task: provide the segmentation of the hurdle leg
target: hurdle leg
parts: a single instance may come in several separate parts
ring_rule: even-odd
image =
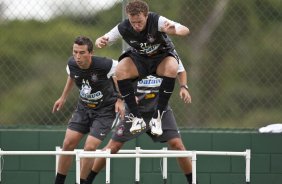
[[[165,184],[167,184],[167,157],[163,157],[163,170],[162,168],[163,182]],[[165,147],[162,149],[165,151],[167,151],[167,148]]]
[[[196,184],[196,162],[197,158],[196,151],[192,151],[192,184]]]
[[[106,160],[106,184],[110,184],[110,158],[105,158]],[[110,149],[106,149],[106,153],[109,154],[111,154],[111,150]]]
[[[80,184],[80,168],[81,170],[80,161],[80,152],[78,151],[76,151],[76,184]]]
[[[60,155],[56,155],[55,158],[56,159],[55,164],[55,168],[56,166],[55,171],[55,177],[58,171],[58,169],[59,159]],[[61,151],[61,150],[60,146],[56,146],[55,149],[57,151]]]
[[[135,184],[139,184],[140,180],[140,161],[141,163],[140,157],[136,157],[135,162]],[[136,147],[136,154],[139,154],[140,152],[140,147]]]
[[[250,165],[251,153],[250,149],[247,149],[246,152],[246,184],[250,184]]]
[[[1,184],[2,180],[2,176],[1,178],[2,174],[2,167],[1,162],[2,164],[2,157],[0,153],[0,182]],[[1,153],[2,149],[0,147],[0,151]]]

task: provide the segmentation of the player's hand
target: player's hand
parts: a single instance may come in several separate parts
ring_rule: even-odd
[[[137,96],[135,96],[136,104],[139,104],[139,100]]]
[[[172,22],[168,21],[165,21],[163,26],[161,27],[161,31],[169,34],[175,34],[175,26]]]
[[[95,46],[98,48],[102,48],[106,46],[107,46],[109,38],[105,36],[103,36],[99,38],[95,41]]]
[[[53,106],[52,113],[56,113],[55,112],[60,110],[63,106],[65,102],[66,101],[61,98],[59,98],[54,104]]]
[[[117,99],[116,103],[115,104],[115,112],[120,114],[120,117],[123,121],[125,114],[125,110],[124,101],[120,99]]]
[[[180,88],[180,90],[179,94],[181,99],[186,103],[191,103],[191,96],[188,91],[188,90],[184,88]]]

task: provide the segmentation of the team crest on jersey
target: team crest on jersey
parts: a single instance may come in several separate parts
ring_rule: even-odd
[[[96,91],[95,93],[91,93],[92,89],[90,85],[88,80],[85,81],[83,78],[82,83],[82,84],[80,92],[80,97],[85,99],[82,100],[86,102],[90,101],[94,101],[99,100],[103,98],[103,93],[100,91]]]
[[[94,72],[91,77],[91,81],[95,82],[98,81],[98,77]]]
[[[124,129],[125,129],[123,125],[122,125],[118,127],[116,132],[117,136],[123,136],[124,134]]]
[[[91,86],[90,86],[88,81],[86,79],[86,82],[83,78],[82,83],[81,91],[80,92],[81,96],[86,96],[90,94],[92,89]]]
[[[147,40],[151,43],[153,43],[155,40],[155,38],[150,34],[147,35]]]

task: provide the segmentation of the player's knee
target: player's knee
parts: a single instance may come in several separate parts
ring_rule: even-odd
[[[172,149],[175,150],[185,150],[185,148],[183,144],[176,144],[174,145],[173,145]]]
[[[113,146],[115,147],[111,147],[111,153],[116,153],[122,148],[119,146]]]
[[[183,150],[181,151],[186,150],[185,147],[181,141],[174,141],[169,143],[171,144],[169,145],[172,150]]]
[[[177,75],[178,67],[178,65],[174,64],[170,64],[167,69],[166,71],[167,75],[171,75],[169,77],[171,76],[172,77]]]
[[[110,149],[112,154],[114,154],[118,152],[121,148],[123,144],[121,143],[113,143],[109,145],[108,145],[106,149]]]
[[[65,151],[71,151],[75,149],[77,145],[77,143],[71,140],[67,139],[65,139],[63,143],[63,147],[62,150]]]
[[[175,62],[167,62],[164,64],[160,64],[157,69],[157,74],[161,76],[163,76],[175,78],[177,75],[178,68],[178,64]]]
[[[117,78],[117,80],[121,80],[125,79],[134,78],[138,76],[138,72],[136,67],[134,63],[130,60],[121,60],[117,66],[115,72],[115,74]]]
[[[89,144],[84,146],[84,151],[95,151],[96,150],[96,146],[95,145],[91,145]]]
[[[125,77],[127,77],[125,73],[126,73],[123,69],[119,69],[117,68],[115,72],[115,73],[117,80],[123,80],[127,78]]]

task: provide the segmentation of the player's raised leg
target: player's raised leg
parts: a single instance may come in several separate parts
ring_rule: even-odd
[[[172,94],[174,89],[176,76],[177,76],[178,64],[177,60],[173,57],[172,56],[168,56],[159,64],[157,70],[157,74],[163,78],[159,91],[159,98],[157,106],[157,109],[154,114],[153,117],[150,122],[151,129],[151,133],[158,136],[162,134],[163,133],[162,128],[161,120],[164,110],[168,104],[168,102]]]
[[[134,63],[130,57],[126,57],[121,60],[117,66],[116,70],[116,74],[119,90],[125,101],[125,102],[130,110],[130,112],[132,115],[132,126],[130,130],[131,133],[136,133],[141,131],[141,130],[146,128],[146,125],[144,121],[139,112],[135,97],[134,90],[134,88],[132,84],[132,80],[137,78],[138,76],[138,72],[136,67]]]

